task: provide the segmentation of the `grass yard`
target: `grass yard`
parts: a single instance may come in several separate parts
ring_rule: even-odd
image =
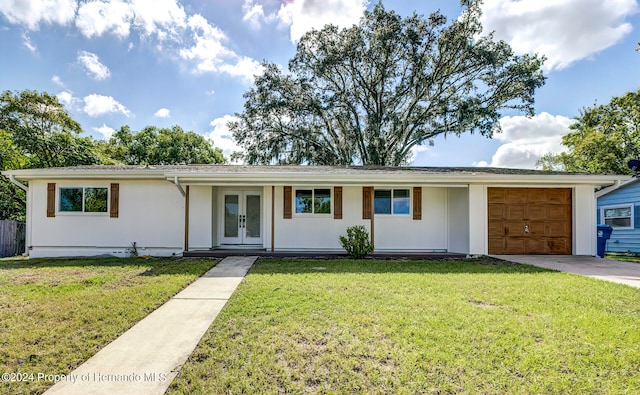
[[[563,273],[491,260],[417,262],[413,261],[261,259],[257,262],[204,337],[169,389],[168,394],[323,393],[534,394],[589,394],[640,393],[640,289]]]
[[[625,255],[621,254],[619,255],[615,254],[617,255],[605,255],[605,258],[608,259],[622,261],[629,262],[640,263],[640,256],[636,255]]]
[[[49,375],[68,373],[155,309],[216,263],[211,260],[177,259],[110,258],[106,259],[29,259],[0,260],[0,373],[34,374],[34,379],[25,382],[4,378],[0,382],[0,394],[35,394],[43,392],[54,383],[47,380],[37,380],[38,373]]]

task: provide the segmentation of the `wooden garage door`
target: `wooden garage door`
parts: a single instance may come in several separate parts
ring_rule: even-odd
[[[571,189],[561,188],[488,188],[488,204],[489,240],[488,249],[490,254],[572,254],[571,237],[572,219]]]

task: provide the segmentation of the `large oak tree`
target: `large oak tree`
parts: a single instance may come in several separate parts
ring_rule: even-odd
[[[264,73],[256,78],[253,87],[245,93],[244,113],[236,114],[238,120],[229,125],[237,142],[245,149],[245,160],[251,164],[283,163],[397,165],[405,164],[410,158],[412,147],[431,142],[434,137],[443,134],[479,133],[491,138],[503,110],[521,111],[529,115],[533,114],[534,91],[545,83],[541,68],[544,59],[535,55],[516,56],[505,41],[494,41],[492,35],[481,36],[480,10],[478,1],[465,1],[466,7],[460,17],[450,23],[440,12],[434,12],[426,18],[415,14],[404,18],[378,4],[353,27],[341,30],[331,25],[306,33],[299,42],[296,55],[290,60],[287,73],[274,63],[264,62]]]

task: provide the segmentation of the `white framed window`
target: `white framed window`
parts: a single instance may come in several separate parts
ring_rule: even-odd
[[[374,214],[401,215],[410,215],[410,189],[376,189],[374,192]]]
[[[624,205],[611,206],[601,207],[601,217],[603,222],[615,229],[634,229],[634,204],[626,204]]]
[[[108,213],[109,192],[107,187],[59,187],[58,211],[61,213]]]
[[[295,190],[294,197],[295,213],[300,215],[307,214],[327,215],[331,214],[331,188],[299,188]]]

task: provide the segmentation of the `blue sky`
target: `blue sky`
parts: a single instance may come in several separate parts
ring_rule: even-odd
[[[363,11],[376,3],[363,0],[214,0],[209,1],[149,0],[3,0],[0,6],[0,90],[32,89],[57,94],[75,120],[80,122],[85,132],[100,140],[125,124],[137,131],[148,125],[163,127],[176,125],[205,135],[228,154],[236,149],[225,124],[243,109],[243,94],[249,87],[262,59],[285,65],[294,54],[296,41],[305,31],[331,23],[346,26],[357,23]],[[486,31],[494,31],[496,37],[508,41],[518,53],[536,52],[547,56],[545,67],[547,82],[536,94],[536,117],[528,118],[506,112],[501,120],[503,132],[492,139],[472,135],[436,139],[433,147],[418,147],[414,153],[414,164],[421,166],[494,166],[532,168],[541,154],[561,151],[560,139],[581,109],[636,89],[640,86],[640,53],[635,51],[640,35],[640,8],[636,0],[485,0],[483,6],[483,25]],[[385,7],[406,16],[414,12],[425,15],[439,9],[450,18],[456,18],[462,11],[455,0],[383,0]]]

